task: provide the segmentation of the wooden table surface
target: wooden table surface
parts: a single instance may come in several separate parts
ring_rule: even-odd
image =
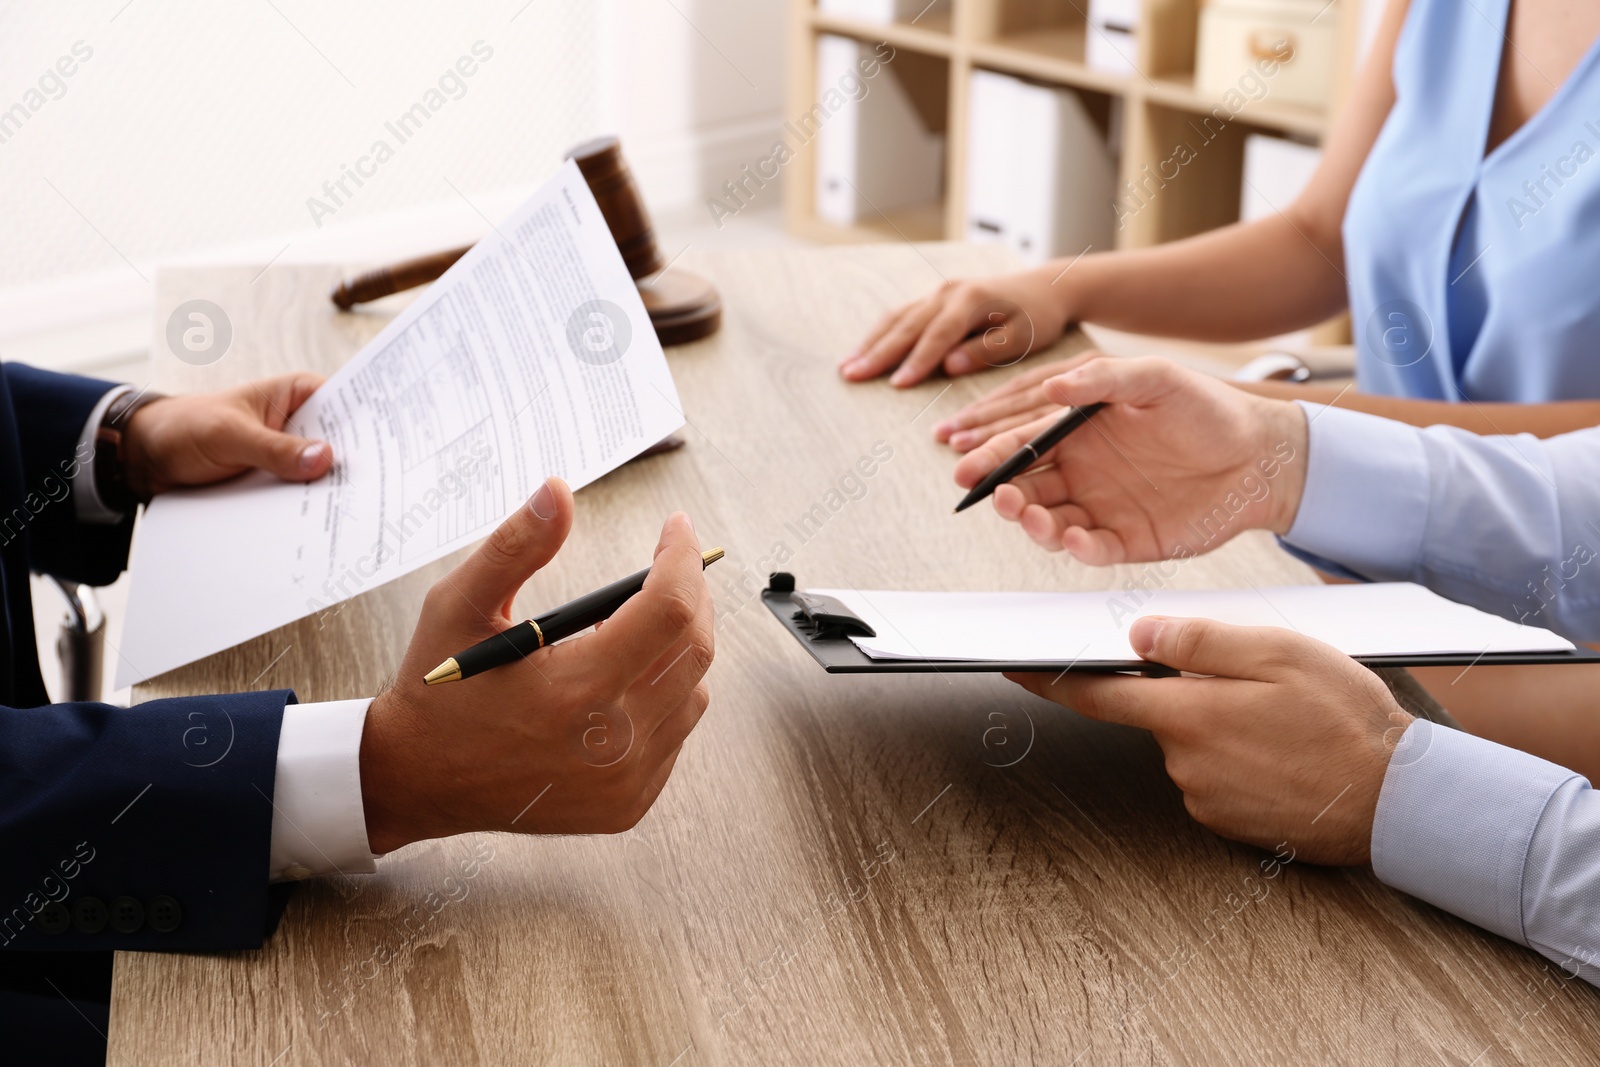
[[[538,839],[499,833],[419,844],[380,861],[377,875],[318,881],[298,891],[277,934],[258,953],[117,956],[111,1064],[858,1064],[1593,1063],[1600,1029],[1600,996],[1535,955],[1381,886],[1369,871],[1315,869],[1225,841],[1191,822],[1148,734],[1083,720],[992,676],[827,677],[769,616],[756,595],[768,569],[792,569],[803,585],[899,588],[1117,590],[1141,568],[1090,569],[1037,550],[985,508],[952,519],[954,455],[931,441],[931,425],[1011,371],[906,390],[842,384],[832,364],[883,309],[951,277],[999,272],[1011,264],[999,250],[934,245],[688,254],[682,263],[715,279],[724,297],[726,324],[717,338],[668,353],[689,420],[686,449],[629,465],[581,492],[569,545],[518,601],[530,615],[647,561],[663,515],[681,507],[730,557],[709,572],[719,611],[712,703],[657,806],[634,832],[614,837]],[[158,346],[158,386],[202,390],[300,366],[331,372],[389,319],[403,299],[341,316],[324,299],[338,269],[276,266],[163,273],[158,286],[156,333],[183,300],[209,298],[232,319],[233,347],[214,365],[192,368]],[[253,642],[139,686],[138,698],[292,685],[305,702],[371,694],[397,665],[425,591],[448,560]],[[1184,565],[1171,585],[1268,586],[1313,581],[1311,572],[1260,537]],[[857,462],[881,457],[865,479]]]

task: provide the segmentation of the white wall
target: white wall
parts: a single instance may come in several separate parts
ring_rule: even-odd
[[[340,223],[421,203],[457,198],[449,182],[467,193],[532,181],[551,167],[565,144],[593,130],[596,111],[594,19],[586,3],[537,0],[513,21],[520,0],[324,4],[308,0],[238,3],[114,1],[91,6],[14,4],[0,8],[0,109],[20,102],[45,71],[76,44],[92,57],[0,147],[0,178],[13,209],[0,285],[42,280],[65,273],[151,262],[174,252],[328,225],[307,207],[313,198],[330,205]],[[382,140],[395,152],[359,187],[347,179],[348,196],[323,190]],[[405,142],[384,126],[438,88],[441,77],[448,81],[421,130]],[[465,79],[451,68],[476,45],[484,61]]]
[[[765,156],[780,133],[785,90],[786,0],[599,0],[603,67],[600,124],[622,134],[631,163],[656,210],[700,206],[745,165]],[[775,186],[768,192],[775,207],[779,196]]]
[[[72,324],[81,354],[142,343],[154,266],[178,259],[385,258],[471,239],[554,169],[564,148],[600,132],[619,132],[654,212],[686,211],[768,148],[782,122],[784,0],[391,0],[207,2],[203,0],[100,0],[94,4],[0,5],[0,112],[21,104],[11,127],[0,127],[0,188],[7,192],[7,237],[0,245],[0,357],[52,362],[59,344],[39,343]],[[417,102],[439,104],[419,130],[403,140],[386,126]],[[476,44],[481,55],[470,78],[449,73]],[[49,72],[77,46],[74,74],[58,79]],[[381,164],[373,150],[379,140],[393,151]],[[346,174],[359,166],[370,174],[358,185]],[[442,77],[455,79],[430,100]]]

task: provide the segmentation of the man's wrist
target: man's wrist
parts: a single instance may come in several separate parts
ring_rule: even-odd
[[[1387,725],[1382,726],[1382,732],[1369,738],[1366,752],[1352,780],[1351,801],[1355,815],[1351,821],[1351,852],[1353,865],[1371,864],[1374,831],[1378,806],[1384,781],[1400,740],[1417,717],[1397,705],[1387,714]]]
[[[95,481],[97,490],[106,506],[122,512],[131,511],[137,504],[148,503],[157,490],[151,468],[142,430],[149,425],[149,408],[169,398],[162,394],[144,390],[117,398],[106,411],[96,435]]]
[[[1294,524],[1306,486],[1309,460],[1308,450],[1309,430],[1307,417],[1300,405],[1290,401],[1260,400],[1264,413],[1267,430],[1265,441],[1268,453],[1279,465],[1279,480],[1270,497],[1268,529],[1279,536],[1286,535]]]
[[[409,725],[413,718],[393,688],[373,699],[364,724],[359,757],[362,798],[370,847],[375,854],[383,855],[420,840],[449,836],[459,831],[439,817],[425,817],[421,814],[429,809],[424,788],[427,781],[426,768],[418,766],[414,756],[423,749]]]
[[[403,774],[396,773],[392,758],[395,747],[390,737],[392,721],[391,690],[374,699],[369,711],[360,742],[359,759],[363,807],[369,842],[374,853],[384,855],[410,843],[410,839],[401,828],[405,820],[396,803],[403,794]]]

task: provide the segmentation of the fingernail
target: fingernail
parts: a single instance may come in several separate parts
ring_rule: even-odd
[[[691,516],[684,512],[684,518],[692,533],[696,531],[695,525]]]
[[[1152,653],[1167,622],[1166,617],[1156,616],[1150,616],[1136,620],[1130,632],[1130,644],[1136,653],[1146,657]]]
[[[953,433],[957,427],[954,420],[945,420],[936,424],[933,431],[936,436],[943,434],[947,435]]]
[[[950,446],[959,451],[965,451],[971,447],[976,443],[976,436],[974,433],[966,431],[952,434],[949,441]]]
[[[899,387],[908,384],[912,377],[909,371],[902,369],[896,371],[890,378],[890,384],[894,386]]]
[[[975,368],[970,355],[964,352],[959,352],[947,358],[945,366],[948,374],[962,374],[970,372]]]
[[[529,507],[536,517],[543,521],[548,521],[556,515],[556,503],[554,495],[548,483],[542,484],[529,500]]]
[[[323,443],[313,443],[304,447],[299,454],[298,463],[300,470],[308,473],[315,470],[322,463],[328,446]]]

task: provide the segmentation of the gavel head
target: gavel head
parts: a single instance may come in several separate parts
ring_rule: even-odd
[[[621,150],[619,140],[612,135],[586,142],[570,150],[566,157],[575,161],[595,198],[632,277],[638,279],[657,273],[666,266],[659,249],[648,212]]]

